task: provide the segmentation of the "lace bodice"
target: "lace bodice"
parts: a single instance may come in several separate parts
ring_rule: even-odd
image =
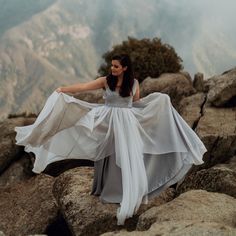
[[[133,97],[134,93],[135,95],[136,87],[138,82],[135,78],[132,91],[132,95],[128,97],[124,97],[120,96],[118,91],[113,91],[108,87],[105,89],[103,97],[105,101],[105,105],[115,107],[130,108],[132,107]]]

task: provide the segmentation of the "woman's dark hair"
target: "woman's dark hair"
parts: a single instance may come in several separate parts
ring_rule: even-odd
[[[118,60],[122,66],[123,67],[127,67],[127,68],[124,72],[124,77],[119,92],[120,96],[125,97],[126,97],[130,96],[134,82],[134,78],[131,60],[129,56],[126,54],[122,54],[120,55],[116,55],[112,57],[112,60]],[[118,77],[111,74],[111,73],[105,78],[107,79],[107,83],[109,87],[112,91],[115,91],[118,80]]]

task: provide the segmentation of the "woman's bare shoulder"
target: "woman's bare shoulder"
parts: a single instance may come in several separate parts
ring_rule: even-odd
[[[106,76],[100,76],[102,77],[97,77],[95,80],[104,86],[106,85]]]
[[[135,78],[134,79],[134,83],[137,85],[139,85],[139,80]]]
[[[107,76],[103,76],[98,78],[96,78],[102,81],[105,88],[108,86],[107,83]]]
[[[102,82],[102,80],[106,81],[106,76],[100,76],[102,77],[98,77],[97,80],[101,80]]]

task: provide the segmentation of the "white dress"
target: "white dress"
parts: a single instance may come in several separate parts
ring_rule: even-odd
[[[169,186],[182,179],[193,164],[198,165],[203,163],[202,159],[203,155],[207,150],[202,142],[196,134],[181,117],[171,104],[169,96],[158,92],[151,94],[133,103],[133,97],[121,97],[117,91],[112,91],[107,87],[104,93],[105,104],[88,103],[63,93],[53,92],[49,97],[34,124],[22,127],[15,127],[17,144],[25,146],[25,151],[34,153],[36,157],[33,170],[36,174],[42,172],[49,163],[66,159],[87,159],[95,161],[95,175],[93,189],[93,194],[101,195],[101,200],[108,202],[119,202],[120,206],[117,211],[118,224],[124,224],[125,219],[132,216],[138,209],[142,201],[146,203],[149,196],[156,195]],[[132,90],[134,95],[137,83],[136,79]]]

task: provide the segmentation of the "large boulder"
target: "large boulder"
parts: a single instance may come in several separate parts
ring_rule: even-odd
[[[122,236],[128,236],[145,235],[149,236],[162,235],[171,236],[208,235],[224,236],[235,235],[236,231],[235,225],[236,221],[235,215],[236,213],[236,199],[227,195],[216,193],[212,193],[202,190],[193,190],[180,195],[180,196],[169,202],[160,206],[154,207],[145,212],[139,217],[139,221],[136,230],[132,232],[128,232],[125,230],[103,234],[103,236],[109,236],[113,235]]]
[[[24,236],[30,234],[44,233],[48,225],[50,225],[57,217],[58,213],[58,209],[56,201],[52,193],[52,187],[54,182],[54,178],[46,175],[41,174],[30,179],[5,188],[0,188],[1,193],[0,198],[0,228],[6,235],[13,236],[17,235]]]
[[[186,177],[182,183],[178,186],[177,190],[178,194],[188,191],[192,189],[202,189],[213,192],[225,193],[236,198],[236,155],[234,158],[230,159],[228,163],[223,164],[219,164],[211,168],[207,169],[203,169],[199,171],[191,173],[190,175]]]
[[[149,230],[145,231],[136,231],[128,232],[124,230],[117,232],[112,232],[106,233],[101,235],[104,236],[114,236],[112,235],[121,236],[191,236],[198,236],[202,235],[207,236],[235,236],[236,234],[236,229],[232,227],[224,225],[225,224],[210,222],[204,222],[206,221],[201,222],[192,220],[187,220],[183,221],[179,220],[174,220],[172,221],[166,221],[155,223],[153,224]]]
[[[235,227],[236,223],[236,199],[232,197],[225,194],[208,192],[204,190],[192,190],[182,194],[170,202],[157,207],[153,207],[144,213],[139,217],[139,221],[137,227],[138,230],[148,230],[153,223],[160,223],[168,220],[171,225],[171,221],[177,221],[181,220],[182,222],[192,220],[190,221],[205,222],[213,222],[221,224],[232,227]]]
[[[206,97],[207,96],[203,93],[196,93],[196,94],[186,97],[183,98],[180,102],[179,106],[179,110],[180,114],[183,118],[188,124],[192,129],[195,129],[202,115],[203,110],[202,108],[204,104]]]
[[[100,201],[99,198],[90,194],[92,186],[93,172],[93,168],[89,167],[77,167],[77,168],[69,170],[59,176],[54,184],[53,193],[56,198],[61,211],[69,227],[73,233],[73,235],[100,235],[98,234],[121,228],[117,224],[116,214],[119,204],[105,204]],[[138,216],[139,215],[151,207],[160,205],[169,201],[174,198],[175,193],[170,187],[158,197],[154,198],[146,205],[141,205],[137,215],[132,218],[126,220],[124,227],[130,230],[135,228]]]
[[[205,90],[208,90],[208,96],[207,101],[215,106],[223,106],[228,103],[233,102],[232,100],[236,98],[236,68],[233,69],[225,72],[221,75],[217,76],[214,76],[208,79],[205,84]]]
[[[197,126],[195,130],[201,139],[204,143],[208,151],[204,156],[205,163],[202,167],[208,168],[216,164],[221,163],[226,161],[233,156],[236,151],[236,124],[235,120],[236,114],[236,108],[217,108],[206,106],[204,108],[203,115],[200,119]]]
[[[1,149],[0,156],[0,174],[15,160],[20,157],[20,156],[22,149],[21,147],[16,145],[15,142],[15,136],[16,134],[14,130],[15,126],[23,126],[31,124],[34,122],[35,118],[29,118],[19,117],[17,118],[7,119],[1,122],[0,123],[0,131],[1,129],[0,136],[0,151]]]
[[[205,145],[208,151],[204,156],[205,164],[193,168],[194,170],[202,168],[208,168],[218,163],[221,163],[226,161],[233,156],[236,150],[236,124],[235,120],[236,114],[236,109],[228,107],[229,108],[221,108],[211,107],[209,103],[206,105],[206,95],[203,93],[198,93],[184,98],[180,101],[179,110],[180,114],[186,121],[196,132],[199,136]]]
[[[0,187],[8,187],[12,185],[31,178],[31,177],[35,175],[31,170],[32,170],[32,163],[33,159],[31,159],[31,157],[28,153],[24,153],[20,159],[13,162],[0,176]]]
[[[180,100],[184,97],[189,96],[195,93],[196,91],[193,87],[191,80],[184,74],[182,73],[166,73],[159,76],[161,77],[156,78],[152,78],[148,77],[141,83],[140,88],[140,93],[141,97],[147,96],[149,94],[155,92],[160,92],[168,94],[171,98],[171,100],[174,106],[177,107]]]

